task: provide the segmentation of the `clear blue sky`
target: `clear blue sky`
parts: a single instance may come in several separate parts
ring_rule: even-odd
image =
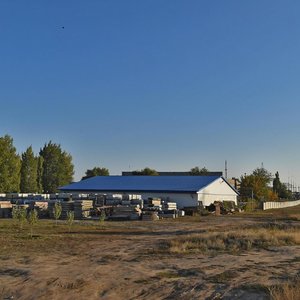
[[[273,173],[278,170],[283,181],[293,177],[300,185],[300,142],[299,138],[300,118],[300,58],[300,1],[271,0],[233,1],[122,0],[22,1],[0,0],[0,100],[1,106],[0,135],[8,134],[12,136],[19,153],[31,144],[36,152],[50,139],[72,154],[76,170],[75,179],[79,179],[88,167],[101,166],[109,168],[112,174],[120,174],[121,170],[138,169],[148,166],[160,170],[188,170],[194,166],[205,166],[211,170],[224,170],[224,160],[228,160],[229,176],[239,176],[244,173],[249,173],[263,162],[265,167]]]

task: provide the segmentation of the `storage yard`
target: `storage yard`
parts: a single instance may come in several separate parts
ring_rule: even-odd
[[[300,262],[300,240],[299,231],[300,207],[263,212],[257,214],[244,214],[221,216],[187,216],[175,219],[163,219],[155,222],[135,221],[105,222],[101,225],[98,221],[88,220],[76,220],[70,232],[64,220],[59,221],[57,226],[53,220],[41,219],[34,229],[33,239],[29,237],[27,224],[21,231],[11,219],[0,219],[0,298],[9,299],[191,299],[270,299],[270,292],[274,292],[280,286],[287,287],[293,292],[295,279],[299,276]],[[228,235],[232,237],[228,240],[223,239]],[[250,242],[244,243],[243,236]],[[123,211],[117,213],[122,215]]]
[[[140,195],[118,194],[73,194],[67,193],[38,195],[38,194],[17,194],[3,194],[0,200],[0,218],[8,218],[12,217],[12,211],[14,207],[20,207],[29,211],[34,209],[38,211],[39,218],[54,218],[54,207],[56,203],[60,203],[62,210],[60,218],[66,220],[68,212],[72,211],[76,220],[89,219],[98,219],[104,212],[106,220],[156,220],[160,219],[181,217],[185,215],[184,210],[177,209],[177,204],[168,200],[164,200],[159,198],[143,200]]]

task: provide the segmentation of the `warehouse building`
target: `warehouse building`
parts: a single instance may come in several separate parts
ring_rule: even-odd
[[[172,202],[176,202],[179,208],[195,206],[199,205],[208,206],[216,201],[232,201],[237,205],[237,191],[221,176],[97,176],[59,188],[62,192],[73,193],[86,193],[109,194],[136,194],[141,195],[143,199],[154,198],[159,198]]]

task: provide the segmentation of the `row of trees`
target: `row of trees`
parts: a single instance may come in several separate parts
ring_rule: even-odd
[[[277,200],[278,198],[287,199],[292,197],[292,193],[287,188],[285,184],[280,181],[279,173],[276,172],[274,180],[271,173],[262,167],[263,168],[257,168],[249,175],[241,176],[240,195],[244,198],[252,198],[258,200]]]
[[[81,179],[83,180],[96,176],[109,176],[109,171],[107,168],[99,167],[95,167],[92,169],[88,169],[85,173],[86,175]],[[136,170],[132,172],[132,175],[157,176],[159,175],[158,171],[155,170],[148,167],[145,168],[140,170]],[[204,167],[202,168],[198,168],[200,167],[196,166],[189,171],[190,175],[205,175],[209,173],[208,169]]]
[[[0,192],[19,192],[28,193],[33,192],[44,193],[52,193],[56,192],[58,187],[68,184],[73,180],[74,168],[72,161],[72,156],[67,152],[62,150],[60,145],[56,144],[51,141],[44,145],[45,146],[39,150],[39,155],[35,155],[31,146],[28,147],[25,152],[20,155],[18,155],[17,151],[13,144],[13,139],[8,134],[3,137],[0,137]]]
[[[35,155],[31,146],[28,147],[25,152],[20,155],[17,152],[13,144],[13,139],[8,134],[0,138],[0,192],[21,192],[28,193],[32,192],[43,193],[52,193],[57,192],[58,187],[68,184],[73,181],[74,169],[71,155],[62,149],[60,145],[50,141],[41,148],[38,155]],[[260,200],[275,200],[279,198],[291,198],[292,194],[280,180],[279,173],[276,171],[272,189],[270,186],[272,179],[271,173],[263,168],[257,168],[249,175],[241,176],[240,193],[242,197],[249,197]],[[95,167],[92,169],[88,169],[85,174],[82,180],[95,176],[109,176],[109,169],[101,167]],[[132,175],[149,175],[156,176],[160,174],[154,169],[147,167],[141,170],[134,171]],[[205,175],[210,172],[205,167],[201,168],[196,166],[190,170],[190,175]]]

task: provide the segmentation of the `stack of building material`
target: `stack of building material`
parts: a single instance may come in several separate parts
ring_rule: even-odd
[[[28,203],[30,211],[31,210],[33,209],[37,210],[39,217],[47,217],[49,215],[48,210],[48,202],[46,201],[39,201],[33,200],[29,200],[27,201],[26,202],[27,205]]]
[[[142,215],[142,220],[147,221],[152,221],[157,220],[159,219],[158,212],[154,211],[144,211]]]
[[[165,211],[166,210],[176,210],[177,208],[177,203],[173,202],[168,202],[166,203],[165,203],[163,207]]]
[[[48,208],[48,202],[46,201],[34,201],[34,208],[37,208],[41,210],[47,210]]]
[[[141,210],[139,206],[137,205],[133,205],[131,206],[118,206],[114,207],[113,211],[110,217],[110,219],[115,220],[137,220],[139,219],[141,214]]]
[[[11,217],[12,209],[12,205],[10,201],[0,201],[0,218],[7,218]]]
[[[161,204],[161,199],[159,198],[152,198],[154,199],[149,199],[149,204],[155,206],[160,206]]]
[[[113,195],[106,195],[105,204],[109,206],[112,205],[120,205],[122,200],[122,197],[120,197]]]
[[[49,198],[50,200],[54,200],[58,198],[58,194],[56,193],[51,193],[53,194],[49,194]]]
[[[72,193],[72,200],[84,200],[88,199],[91,200],[91,198],[89,198],[89,194],[77,193]]]
[[[142,209],[144,205],[144,203],[143,199],[132,199],[131,201],[131,205],[140,205],[138,206]]]
[[[61,218],[63,219],[67,219],[67,213],[70,211],[74,211],[74,202],[72,201],[62,201],[61,203],[62,209]]]
[[[54,211],[55,203],[60,203],[60,201],[54,200],[49,200],[48,203],[48,213],[50,218],[53,219],[54,219]]]
[[[74,215],[75,219],[79,219],[86,218],[90,217],[90,213],[93,208],[93,200],[80,200],[74,202]]]
[[[104,194],[98,194],[100,195],[95,195],[95,206],[97,207],[101,207],[105,206],[105,200],[106,198]]]

